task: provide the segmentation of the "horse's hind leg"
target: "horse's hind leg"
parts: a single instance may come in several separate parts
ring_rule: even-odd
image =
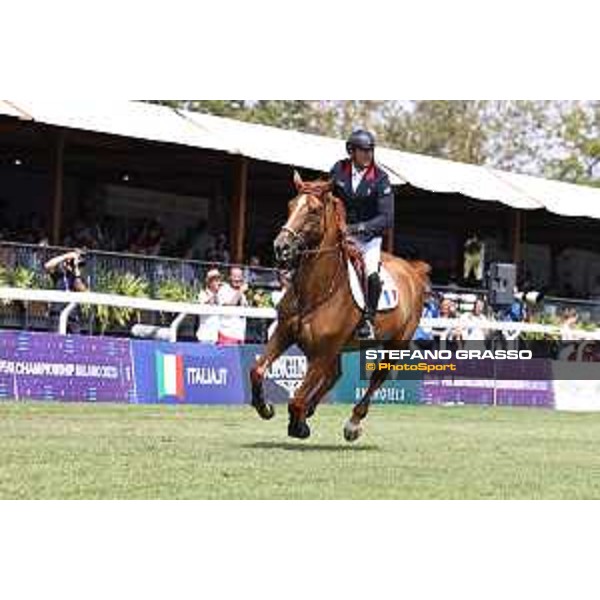
[[[265,401],[263,384],[264,374],[272,362],[273,362],[292,344],[292,338],[289,331],[289,327],[284,326],[280,322],[268,342],[263,355],[259,357],[250,371],[250,377],[252,393],[252,397],[251,404],[256,410],[260,417],[266,420],[271,419],[275,413],[273,405]]]
[[[373,395],[379,389],[386,379],[390,370],[377,370],[372,373],[369,381],[369,385],[361,400],[353,407],[352,414],[349,420],[345,423],[343,431],[346,441],[352,442],[358,439],[362,433],[362,428],[361,421],[367,417]],[[408,348],[410,341],[405,340],[400,337],[389,341],[384,344],[385,349],[403,349]]]
[[[311,418],[313,415],[318,405],[324,396],[333,386],[337,382],[341,375],[341,370],[338,356],[336,356],[332,359],[331,364],[326,376],[322,381],[321,386],[315,392],[307,404],[306,418]]]
[[[343,431],[345,440],[353,443],[362,433],[362,428],[361,421],[367,416],[373,394],[377,391],[384,382],[388,375],[389,370],[377,370],[372,373],[370,379],[368,388],[362,398],[353,408],[351,418],[345,423]]]

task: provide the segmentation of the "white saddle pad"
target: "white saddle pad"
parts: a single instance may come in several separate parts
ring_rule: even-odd
[[[395,281],[382,263],[379,273],[382,283],[382,291],[379,300],[377,310],[382,311],[390,310],[396,308],[398,304],[398,290]],[[348,262],[350,285],[353,297],[358,307],[363,311],[365,307],[365,300],[362,288],[357,274],[352,264]]]

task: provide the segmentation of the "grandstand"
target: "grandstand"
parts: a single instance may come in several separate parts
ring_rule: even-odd
[[[99,250],[236,263],[248,262],[253,255],[264,265],[272,264],[271,242],[292,194],[291,167],[301,168],[311,176],[327,170],[345,151],[340,140],[136,102],[4,102],[0,102],[0,127],[4,141],[0,156],[0,208],[8,218],[2,223],[0,235],[6,241],[89,247]],[[434,284],[461,284],[463,245],[473,230],[486,244],[486,261],[514,261],[531,284],[557,297],[591,298],[600,291],[600,264],[597,253],[600,190],[381,148],[377,157],[388,170],[396,194],[396,224],[386,243],[400,255],[421,258],[433,265]]]

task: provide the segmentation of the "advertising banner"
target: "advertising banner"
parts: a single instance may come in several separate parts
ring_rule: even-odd
[[[22,332],[0,332],[0,398],[45,400],[99,401],[130,402],[136,397],[129,340],[115,338],[89,337],[76,335],[62,336],[53,334]]]
[[[17,342],[17,332],[7,331],[2,331],[0,334],[0,400],[13,399],[17,399],[15,384],[14,369],[9,366],[9,361],[12,361],[15,355],[15,351]]]
[[[265,374],[263,382],[264,396],[267,401],[273,403],[288,403],[294,395],[306,375],[308,361],[298,347],[294,346],[289,349],[270,366]],[[249,373],[257,358],[261,356],[266,346],[260,345],[247,345],[241,348],[242,369],[246,391],[246,396],[248,403],[251,398],[251,392],[249,378]]]
[[[144,403],[195,404],[242,404],[246,398],[240,358],[240,349],[235,346],[216,346],[211,344],[132,341],[132,345],[137,385],[137,402]]]
[[[330,393],[333,402],[354,404],[360,400],[368,388],[368,381],[360,380],[360,352],[349,352],[342,355],[341,360],[342,375]],[[396,378],[396,374],[392,373],[378,391],[374,394],[373,403],[380,404],[418,404],[422,402],[422,378],[404,379]]]

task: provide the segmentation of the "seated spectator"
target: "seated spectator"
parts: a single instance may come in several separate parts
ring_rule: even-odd
[[[439,318],[453,319],[457,319],[457,310],[456,303],[448,298],[443,298],[440,304],[439,313]],[[463,331],[460,326],[456,326],[451,329],[447,337],[447,340],[454,341],[459,341],[463,339]]]
[[[481,325],[481,322],[487,320],[485,308],[485,304],[484,299],[478,298],[474,305],[472,314],[465,315],[464,319],[463,334],[463,340],[485,340],[489,335],[489,330]]]
[[[203,260],[207,259],[209,250],[215,247],[216,243],[212,235],[208,232],[206,219],[200,219],[197,224],[195,230],[188,230],[186,237],[186,243],[191,249],[190,259],[196,259]]]
[[[260,258],[255,255],[251,256],[247,267],[245,270],[245,278],[251,288],[252,287],[260,284],[261,274],[261,270],[255,268],[260,266]]]
[[[561,339],[564,341],[570,341],[578,339],[575,331],[578,320],[578,315],[576,309],[572,308],[566,308],[563,313],[561,317],[560,328],[561,326]]]
[[[439,318],[439,309],[437,301],[432,291],[428,290],[425,297],[425,300],[422,312],[422,318]],[[416,341],[428,341],[433,340],[433,336],[432,329],[428,327],[423,327],[419,325],[416,330],[413,339]]]
[[[198,341],[206,343],[215,343],[218,341],[220,322],[220,315],[207,315],[199,317],[196,335]],[[221,273],[216,269],[212,269],[207,273],[206,280],[206,286],[200,293],[198,297],[198,302],[207,305],[220,305],[219,292],[221,285]]]
[[[216,241],[215,246],[209,249],[207,253],[206,257],[209,262],[214,262],[224,264],[230,264],[230,254],[227,248],[227,238],[225,234],[219,234]]]
[[[219,297],[221,305],[228,306],[248,306],[248,301],[245,294],[248,288],[247,284],[244,280],[243,272],[241,268],[237,267],[231,267],[230,272],[229,283],[224,283],[219,292]],[[246,317],[238,316],[221,316],[218,343],[221,344],[244,344],[246,331]]]

